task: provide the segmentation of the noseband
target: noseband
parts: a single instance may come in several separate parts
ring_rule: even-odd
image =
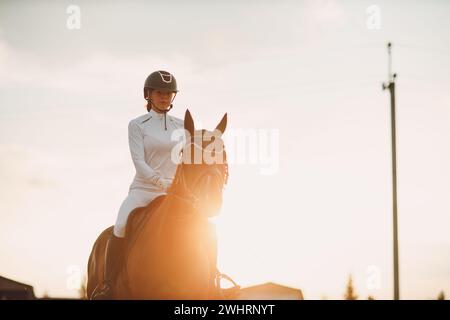
[[[219,184],[223,187],[226,183],[226,178],[224,174],[216,166],[205,169],[203,173],[196,178],[190,188],[186,182],[184,166],[183,162],[181,165],[179,176],[177,180],[173,185],[181,184],[182,193],[176,193],[173,189],[167,193],[187,203],[197,211],[198,207],[199,199],[196,195],[195,192],[202,180],[209,176],[219,179]]]
[[[222,188],[227,183],[228,177],[228,167],[226,153],[224,146],[219,152],[215,148],[212,152],[206,150],[193,141],[186,144],[180,152],[180,158],[183,159],[183,153],[187,148],[191,148],[191,156],[194,149],[199,149],[203,156],[207,152],[222,155],[222,161],[220,164],[210,165],[206,165],[202,173],[198,175],[190,186],[186,183],[185,168],[186,163],[182,162],[179,164],[173,185],[174,187],[181,184],[181,195],[175,192],[176,188],[169,188],[168,193],[181,200],[186,202],[197,211],[199,199],[196,195],[195,192],[201,181],[208,176],[219,178],[219,183]]]

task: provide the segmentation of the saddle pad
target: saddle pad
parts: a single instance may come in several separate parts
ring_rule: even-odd
[[[134,209],[130,214],[127,222],[126,231],[126,241],[124,250],[125,250],[125,261],[131,248],[134,244],[136,240],[143,228],[143,227],[151,216],[154,211],[158,208],[165,198],[167,196],[163,195],[156,198],[152,201],[145,207],[139,207]]]

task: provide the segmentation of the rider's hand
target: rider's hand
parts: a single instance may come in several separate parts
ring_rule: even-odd
[[[170,179],[162,178],[162,177],[158,179],[157,183],[156,183],[158,187],[162,189],[163,191],[167,191],[171,184],[172,184],[172,180]]]

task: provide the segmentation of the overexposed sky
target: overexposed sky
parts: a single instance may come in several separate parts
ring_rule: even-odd
[[[168,70],[176,75],[180,90],[171,113],[181,118],[187,106],[201,126],[213,128],[224,112],[228,112],[230,133],[239,130],[279,130],[278,171],[272,175],[261,175],[264,164],[232,164],[221,215],[216,221],[219,232],[219,268],[244,286],[270,281],[303,289],[306,299],[341,299],[349,273],[353,275],[356,292],[364,299],[370,294],[387,300],[392,297],[392,213],[389,93],[380,89],[387,76],[387,41],[393,42],[393,70],[398,73],[397,92],[398,195],[401,293],[402,298],[435,298],[442,289],[450,295],[450,60],[450,3],[443,1],[196,1],[192,2],[122,1],[97,2],[81,1],[1,1],[0,6],[0,275],[33,285],[37,295],[74,296],[78,293],[71,286],[77,270],[84,273],[92,244],[103,229],[114,223],[119,206],[125,197],[134,172],[127,144],[127,127],[129,120],[145,113],[142,86],[147,75],[156,69]],[[68,5],[78,5],[81,11],[81,29],[70,30],[66,26]],[[370,29],[367,25],[374,4],[380,11],[380,29]],[[366,282],[379,274],[379,288],[369,288]]]

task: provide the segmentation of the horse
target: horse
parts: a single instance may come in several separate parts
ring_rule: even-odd
[[[196,130],[190,111],[186,110],[184,124],[186,138],[181,152],[182,160],[177,166],[175,177],[165,196],[156,199],[147,206],[133,210],[127,223],[126,241],[122,264],[114,288],[114,299],[187,299],[191,300],[232,298],[241,289],[232,279],[217,270],[217,239],[215,229],[209,218],[217,215],[222,204],[222,193],[228,178],[228,167],[222,137],[227,125],[227,114],[224,115],[214,131]],[[103,281],[104,265],[104,255],[107,239],[112,234],[113,226],[103,231],[94,243],[88,263],[87,297],[94,300],[96,291]],[[220,289],[220,281],[224,277],[235,285],[230,289]],[[211,156],[223,161],[202,161]]]

